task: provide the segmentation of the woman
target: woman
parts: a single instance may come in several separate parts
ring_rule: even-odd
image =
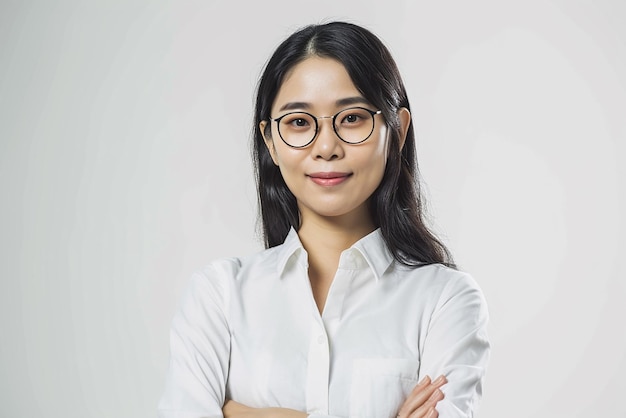
[[[254,155],[266,250],[253,256],[216,261],[194,276],[172,325],[170,371],[159,409],[162,417],[348,416],[353,417],[470,417],[478,404],[489,351],[486,333],[487,311],[481,291],[469,276],[455,270],[447,250],[424,225],[415,154],[415,142],[408,99],[394,61],[380,40],[367,30],[352,24],[336,22],[303,28],[284,41],[269,60],[259,83],[255,114]]]

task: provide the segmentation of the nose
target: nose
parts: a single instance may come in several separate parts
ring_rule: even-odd
[[[314,142],[311,151],[313,158],[328,160],[340,159],[344,157],[344,151],[343,142],[337,135],[333,127],[333,121],[332,117],[318,117],[318,127],[317,136]]]

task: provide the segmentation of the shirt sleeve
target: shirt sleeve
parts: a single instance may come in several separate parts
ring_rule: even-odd
[[[420,370],[420,377],[428,375],[433,379],[443,374],[447,377],[448,382],[442,389],[446,397],[436,405],[440,418],[472,418],[482,395],[482,387],[490,352],[490,346],[487,335],[488,312],[485,300],[479,287],[469,275],[461,274],[448,283],[442,293],[430,321],[422,355]]]
[[[165,389],[158,406],[158,417],[163,418],[210,418],[223,417],[222,408],[224,403],[230,351],[230,334],[225,312],[226,287],[214,268],[210,266],[200,272],[194,274],[181,300],[180,306],[172,321],[170,333],[170,360]]]

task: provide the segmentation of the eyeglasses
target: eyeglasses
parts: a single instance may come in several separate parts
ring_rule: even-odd
[[[319,119],[332,119],[333,128],[338,137],[343,141],[349,144],[358,144],[367,140],[373,132],[374,128],[374,115],[381,114],[381,110],[375,111],[360,107],[354,107],[343,110],[332,116],[322,116],[318,117],[306,112],[291,112],[274,119],[270,118],[270,121],[276,122],[278,127],[278,132],[284,143],[293,148],[303,148],[311,144],[317,136],[319,128]]]

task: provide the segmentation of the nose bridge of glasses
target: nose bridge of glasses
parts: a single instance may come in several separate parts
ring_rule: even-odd
[[[336,119],[341,112],[337,113],[337,114],[329,116],[319,116],[315,117],[317,121],[317,128],[315,133],[314,140],[318,140],[322,133],[322,126],[321,119],[329,119],[332,129],[329,131],[333,137],[342,141],[343,141],[339,134],[338,127],[336,124]]]
[[[315,132],[314,139],[315,139],[319,136],[321,132],[322,122],[323,119],[330,119],[331,121],[332,126],[332,130],[335,135],[337,135],[336,129],[335,122],[336,115],[326,116],[319,116],[309,115],[312,116],[315,121],[315,126],[316,130]]]
[[[318,116],[314,118],[317,120],[318,128],[319,131],[320,126],[321,125],[320,120],[325,119],[330,119],[332,124],[333,124],[334,126],[335,122],[336,115],[334,116]]]

